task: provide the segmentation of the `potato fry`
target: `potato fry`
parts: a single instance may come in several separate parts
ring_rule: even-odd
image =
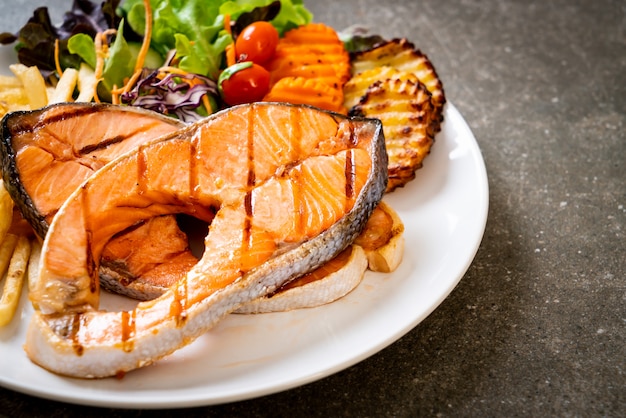
[[[17,88],[17,87],[21,88],[22,84],[20,80],[15,76],[0,75],[0,87],[1,89],[8,88]]]
[[[36,109],[45,106],[48,102],[48,96],[45,81],[39,70],[36,66],[28,67],[22,64],[13,64],[8,67],[19,78],[23,85],[31,108]]]
[[[24,236],[19,236],[10,261],[9,268],[6,277],[2,294],[0,301],[0,326],[7,325],[11,320],[15,314],[22,290],[25,275],[31,250],[31,244],[29,239]]]
[[[13,234],[7,234],[0,244],[0,281],[8,269],[9,263],[17,242],[17,235]]]
[[[8,87],[0,89],[0,101],[8,103],[13,103],[28,104],[28,99],[26,95],[25,90],[20,86],[16,87]]]
[[[11,197],[6,189],[4,185],[4,181],[0,179],[0,242],[4,240],[5,237],[11,226],[13,218],[13,211],[14,203]]]
[[[52,95],[49,97],[48,104],[58,103],[71,101],[73,97],[72,96],[78,80],[78,70],[71,68],[67,68],[63,73],[56,86],[53,91]]]
[[[27,96],[20,80],[14,76],[10,76],[0,75],[0,117],[1,117],[10,112],[20,110],[27,110],[30,108]]]
[[[78,76],[77,85],[79,90],[79,94],[77,98],[76,97],[76,102],[91,102],[94,96],[95,89],[97,82],[93,69],[84,63],[82,63],[78,71]]]

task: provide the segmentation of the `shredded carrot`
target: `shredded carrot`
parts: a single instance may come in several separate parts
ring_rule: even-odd
[[[118,94],[112,92],[112,104],[119,104],[120,102],[119,98],[119,94]],[[117,89],[117,85],[114,85],[113,87],[113,91],[116,91]]]
[[[227,45],[225,50],[226,54],[226,63],[227,67],[228,67],[235,64],[236,62],[236,52],[234,46],[234,44],[230,43],[232,44]]]
[[[230,43],[232,44],[227,45],[225,50],[226,58],[226,63],[227,67],[236,64],[236,53],[234,43]],[[224,28],[227,33],[232,36],[231,19],[230,15],[224,15]]]
[[[140,77],[150,45],[153,20],[152,12],[149,0],[144,0],[145,14],[146,21],[145,22],[144,35],[141,47],[139,52],[137,58],[132,76],[125,81],[124,85],[120,88],[116,88],[112,90],[112,100],[119,102],[119,95],[130,91]]]
[[[213,110],[207,94],[204,94],[202,97],[202,102],[206,109],[209,114],[213,112]]]
[[[104,44],[106,44],[106,34],[100,32],[95,35],[94,42],[95,42],[96,58],[96,66],[94,70],[94,73],[96,81],[94,84],[94,92],[93,96],[96,103],[101,103],[97,92],[98,83],[102,80],[102,76],[104,67],[104,60],[106,56],[105,48],[103,45],[103,39],[105,40]]]
[[[229,14],[228,14],[224,16],[224,28],[226,32],[230,35],[232,35],[231,24],[231,18]]]
[[[63,73],[62,69],[60,65],[59,54],[59,40],[58,37],[55,41],[54,58],[55,62],[56,70],[59,76],[60,77],[61,77]]]
[[[152,12],[149,0],[144,0],[145,14],[146,18],[143,42],[140,49],[135,66],[135,72],[139,71],[143,68],[146,56],[148,52],[150,45],[152,26],[153,19]]]

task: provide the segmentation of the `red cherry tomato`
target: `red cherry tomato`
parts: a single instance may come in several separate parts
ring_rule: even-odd
[[[222,72],[218,81],[218,86],[221,91],[223,100],[229,105],[234,105],[253,102],[262,100],[269,89],[270,79],[270,75],[268,71],[259,65],[248,61],[249,62],[238,63],[228,68]]]
[[[236,39],[235,44],[235,49],[237,61],[251,61],[261,65],[268,61],[274,54],[279,38],[278,32],[271,23],[264,21],[258,21],[246,26]]]

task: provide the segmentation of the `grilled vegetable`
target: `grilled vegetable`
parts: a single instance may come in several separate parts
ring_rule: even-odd
[[[345,109],[343,106],[343,96],[340,90],[332,87],[323,82],[316,79],[309,79],[302,77],[286,77],[279,80],[265,97],[263,101],[285,102],[295,104],[309,104],[323,109],[341,113],[345,113]]]
[[[351,109],[350,114],[376,118],[382,120],[388,156],[388,167],[389,181],[386,192],[392,192],[395,188],[403,186],[415,177],[415,171],[422,166],[423,159],[427,156],[434,141],[435,130],[438,125],[438,117],[435,111],[431,95],[423,84],[407,79],[395,78],[378,81],[370,86],[358,105]]]
[[[353,54],[352,59],[352,74],[355,75],[367,70],[383,66],[389,66],[396,69],[412,73],[416,75],[420,82],[424,84],[433,97],[433,104],[438,114],[439,122],[442,120],[442,115],[443,107],[446,101],[443,85],[437,74],[435,69],[428,57],[406,39],[394,39],[381,44],[369,50]]]

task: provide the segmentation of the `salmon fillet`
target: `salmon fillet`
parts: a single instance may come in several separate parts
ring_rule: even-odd
[[[56,373],[88,378],[118,375],[153,362],[194,340],[233,310],[326,263],[355,240],[384,193],[387,181],[387,159],[381,125],[378,120],[344,117],[315,108],[275,103],[258,103],[228,109],[136,149],[98,171],[69,197],[55,216],[44,241],[37,285],[30,295],[38,308],[29,327],[25,350],[32,361]],[[141,302],[131,311],[107,312],[99,310],[99,281],[97,275],[100,257],[107,241],[117,233],[146,219],[173,213],[184,213],[210,222],[203,257],[185,276],[156,300]]]

